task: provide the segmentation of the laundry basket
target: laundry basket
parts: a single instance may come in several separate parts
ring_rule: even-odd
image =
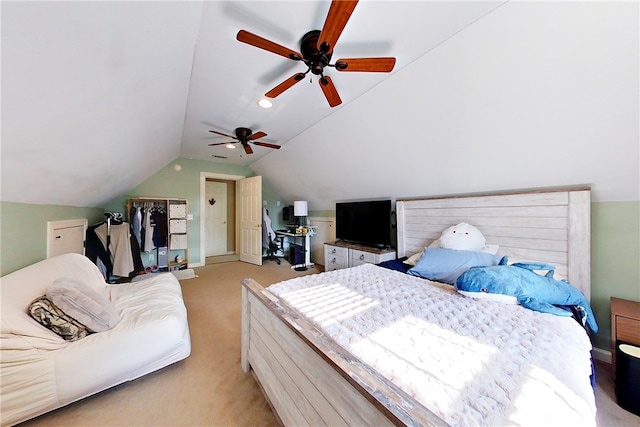
[[[628,344],[619,344],[616,353],[616,373],[615,390],[617,402],[620,407],[633,413],[640,416],[640,347],[635,346]]]

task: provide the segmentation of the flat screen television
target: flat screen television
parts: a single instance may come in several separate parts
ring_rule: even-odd
[[[392,231],[391,214],[391,200],[377,200],[373,201],[341,202],[336,203],[336,238],[343,241],[377,247],[387,247],[391,246],[391,235]]]

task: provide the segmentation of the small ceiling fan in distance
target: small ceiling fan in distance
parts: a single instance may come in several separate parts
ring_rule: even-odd
[[[234,130],[235,136],[227,134],[214,130],[210,130],[209,132],[234,139],[234,141],[229,141],[225,142],[208,144],[210,146],[228,145],[229,144],[241,143],[246,154],[252,154],[253,151],[249,144],[249,143],[274,149],[279,149],[280,145],[273,144],[259,141],[255,141],[268,135],[265,132],[259,131],[253,134],[251,129],[244,127],[239,127]]]
[[[331,5],[322,30],[313,30],[306,33],[302,38],[300,44],[302,54],[244,30],[239,31],[236,38],[239,41],[282,56],[288,59],[304,62],[308,69],[303,73],[298,72],[265,94],[266,97],[275,98],[294,85],[304,79],[309,72],[320,76],[319,84],[330,106],[334,107],[343,103],[331,78],[324,75],[324,67],[331,67],[340,72],[391,72],[395,65],[396,59],[392,57],[368,58],[348,58],[338,59],[333,65],[330,62],[335,46],[358,1],[342,0],[332,0]]]

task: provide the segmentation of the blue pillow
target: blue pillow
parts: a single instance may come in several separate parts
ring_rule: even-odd
[[[407,271],[408,274],[421,277],[428,279],[450,284],[454,284],[460,275],[470,268],[475,267],[492,266],[497,265],[500,261],[502,257],[483,252],[470,251],[428,247],[424,249],[423,254],[416,266]]]

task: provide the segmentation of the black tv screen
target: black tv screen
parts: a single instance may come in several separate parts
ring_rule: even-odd
[[[378,247],[386,247],[391,246],[391,234],[392,230],[391,217],[391,200],[378,200],[374,201],[342,202],[336,204],[336,238],[344,241]]]

